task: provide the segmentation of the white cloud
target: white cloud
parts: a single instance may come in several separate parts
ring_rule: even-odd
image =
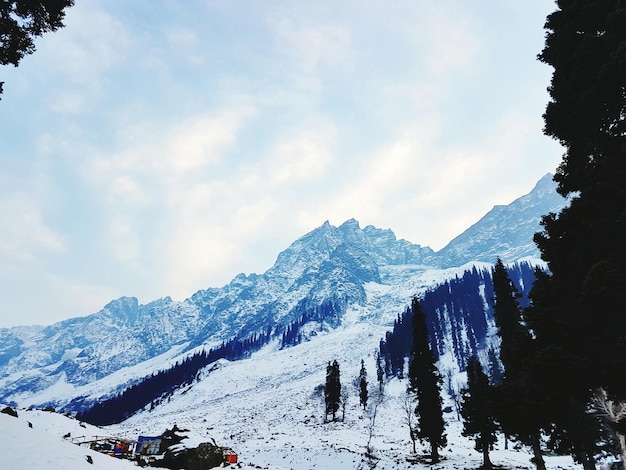
[[[118,291],[102,284],[92,284],[76,280],[73,276],[67,277],[47,274],[40,269],[34,274],[25,269],[21,269],[8,278],[4,278],[1,270],[0,277],[2,281],[0,285],[0,315],[1,327],[6,327],[37,324],[46,325],[70,318],[87,315],[96,312],[113,299],[118,298],[123,294]]]
[[[0,199],[0,244],[0,256],[4,261],[11,264],[16,263],[35,261],[42,253],[51,252],[61,252],[65,250],[62,237],[49,227],[44,220],[39,202],[26,192],[3,193]]]
[[[107,72],[119,65],[127,58],[133,42],[122,22],[103,10],[87,4],[78,3],[67,11],[66,27],[49,36],[38,47],[37,55],[41,57],[47,80],[55,85],[52,89],[56,91],[50,103],[52,111],[63,114],[75,114],[89,111],[96,112],[101,101],[105,99],[103,82],[107,81]]]
[[[434,3],[429,6],[425,16],[428,20],[423,23],[424,33],[421,40],[427,40],[422,46],[426,62],[431,73],[440,78],[451,78],[462,69],[466,69],[476,62],[480,47],[480,35],[476,24],[472,22],[471,12],[457,4],[444,6],[440,3]]]
[[[239,131],[254,114],[254,109],[246,107],[226,110],[208,115],[197,115],[178,123],[147,121],[130,127],[118,137],[121,148],[111,155],[104,155],[100,151],[98,158],[86,160],[81,171],[92,183],[95,189],[106,195],[102,213],[112,254],[137,276],[157,278],[164,291],[175,295],[182,291],[179,285],[188,285],[192,279],[196,286],[203,285],[202,275],[211,270],[221,269],[236,246],[236,238],[226,229],[228,216],[238,209],[232,202],[238,183],[228,155]]]
[[[264,161],[259,154],[255,163],[240,166],[237,170],[218,179],[208,180],[176,193],[178,197],[171,207],[169,229],[164,233],[166,249],[163,254],[164,263],[170,267],[163,275],[163,285],[173,288],[172,294],[180,298],[193,294],[193,286],[205,285],[212,280],[213,285],[223,282],[223,273],[248,272],[258,265],[258,257],[274,257],[276,253],[249,253],[245,248],[261,239],[271,236],[282,224],[290,222],[285,216],[299,200],[288,197],[293,188],[306,183],[310,184],[322,178],[330,160],[335,134],[333,127],[318,123],[295,137],[278,143]]]
[[[331,126],[324,129],[304,129],[300,135],[292,139],[286,139],[278,143],[271,159],[267,177],[276,184],[297,184],[303,181],[315,179],[324,173],[332,158],[332,150],[336,132]]]
[[[168,42],[173,49],[182,50],[194,49],[198,43],[198,38],[196,33],[191,29],[178,26],[170,27],[166,34]]]
[[[296,18],[281,18],[273,25],[279,49],[283,49],[290,58],[295,61],[300,69],[304,71],[314,71],[323,64],[332,67],[343,65],[350,59],[351,46],[350,35],[348,30],[338,25],[326,24],[311,24],[303,15]]]
[[[325,68],[333,70],[351,68],[354,62],[350,30],[337,22],[333,22],[330,15],[326,12],[317,10],[314,4],[303,5],[296,11],[291,11],[287,9],[278,9],[270,14],[267,19],[267,24],[274,35],[275,61],[273,71],[277,78],[287,78],[289,86],[297,90],[313,93],[320,93],[325,86],[321,76]]]
[[[122,147],[112,155],[104,155],[100,152],[100,156],[93,160],[88,160],[83,167],[85,175],[105,189],[114,202],[119,202],[121,196],[132,195],[131,200],[125,199],[124,203],[135,202],[144,204],[157,199],[169,199],[168,193],[161,193],[165,188],[174,193],[178,190],[184,190],[188,179],[199,179],[207,175],[207,171],[224,161],[224,152],[234,141],[236,133],[248,118],[254,114],[253,108],[237,108],[209,115],[202,115],[190,117],[183,122],[156,122],[147,120],[126,129],[119,138]]]
[[[94,0],[70,8],[66,28],[42,38],[37,51],[10,79],[17,84],[13,111],[0,122],[13,131],[10,155],[0,155],[10,185],[10,197],[0,199],[0,251],[4,260],[29,260],[43,269],[20,279],[28,285],[55,285],[58,292],[103,303],[100,296],[121,293],[150,299],[170,294],[181,299],[200,288],[225,283],[237,272],[264,271],[287,244],[328,219],[338,224],[353,216],[362,223],[391,228],[401,237],[438,248],[494,206],[525,193],[544,172],[556,167],[561,152],[540,135],[547,80],[544,69],[538,78],[534,60],[537,42],[542,42],[542,12],[493,2],[469,7],[447,0],[436,3],[410,0],[313,3],[276,2],[248,5],[244,2],[192,2],[182,8],[165,3]],[[505,29],[502,18],[520,17],[520,21]]]
[[[136,206],[141,206],[150,202],[148,195],[140,187],[140,185],[133,176],[126,174],[120,174],[113,177],[109,189],[110,190],[109,199],[111,203],[122,200],[131,205]]]

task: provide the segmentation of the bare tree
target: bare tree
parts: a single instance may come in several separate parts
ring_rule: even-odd
[[[597,391],[595,399],[597,405],[606,419],[611,423],[613,428],[620,423],[623,427],[622,421],[626,421],[626,402],[614,400],[610,398],[605,390],[601,388]],[[619,428],[616,433],[618,437],[620,447],[622,454],[622,462],[626,462],[626,442],[625,435],[620,432]]]
[[[341,393],[341,398],[342,418],[342,422],[346,421],[345,420],[345,413],[349,397],[347,387],[343,387]]]
[[[459,386],[458,381],[454,379],[453,375],[452,370],[448,369],[446,375],[446,390],[448,394],[452,399],[454,403],[457,418],[460,422],[461,402],[461,397],[459,391]]]
[[[374,469],[378,464],[380,459],[375,455],[373,446],[372,445],[372,440],[375,434],[378,406],[383,402],[383,396],[382,389],[377,389],[372,395],[372,400],[370,400],[367,429],[368,437],[365,448],[365,452],[357,470],[366,469]]]
[[[413,401],[409,392],[407,392],[404,396],[402,403],[404,414],[403,419],[403,423],[407,425],[409,430],[410,436],[412,443],[412,451],[415,455],[416,451],[416,442],[418,437],[417,433],[416,422],[416,416],[414,412],[414,408]]]

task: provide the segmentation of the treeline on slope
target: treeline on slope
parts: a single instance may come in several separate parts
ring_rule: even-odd
[[[149,404],[153,407],[178,389],[193,382],[197,378],[202,368],[221,359],[236,360],[244,358],[267,343],[271,337],[271,330],[243,339],[236,338],[224,343],[218,347],[196,353],[178,362],[170,368],[150,375],[115,396],[97,403],[85,410],[77,413],[77,419],[92,424],[102,426],[121,422]],[[73,401],[68,408],[75,408],[81,404]]]
[[[425,314],[431,348],[437,358],[446,352],[446,337],[451,341],[454,355],[460,370],[464,371],[469,358],[477,354],[479,350],[485,348],[489,325],[494,325],[493,308],[493,271],[489,269],[473,269],[465,270],[463,274],[427,290],[420,301],[421,308]],[[403,378],[406,358],[410,356],[413,341],[411,308],[407,308],[394,322],[394,326],[380,342],[380,355],[384,359],[386,375]],[[520,262],[507,267],[508,274],[520,295],[519,301],[521,308],[529,305],[528,295],[535,279],[536,267],[527,262]],[[486,353],[495,362],[496,354],[493,350]]]
[[[586,365],[579,358],[556,347],[554,342],[562,340],[564,324],[550,330],[550,337],[542,337],[547,322],[551,322],[550,311],[543,311],[545,291],[537,288],[550,275],[537,271],[538,278],[531,293],[532,304],[525,308],[520,307],[518,291],[509,277],[503,264],[498,260],[493,273],[494,305],[494,318],[500,343],[500,359],[505,371],[499,383],[488,380],[477,357],[473,355],[467,363],[468,385],[463,392],[461,412],[464,422],[464,435],[474,437],[476,449],[483,452],[483,468],[490,469],[489,452],[497,431],[532,449],[534,463],[538,470],[546,470],[544,459],[545,450],[561,455],[569,454],[587,470],[596,469],[596,458],[619,454],[626,426],[620,426],[622,418],[613,419],[607,401],[615,403],[614,398],[604,394],[604,403],[601,399],[586,401],[584,396],[571,392],[584,377],[581,371]],[[580,355],[589,344],[577,343]],[[624,409],[618,403],[614,410]]]
[[[522,308],[517,284],[509,276],[511,271],[498,259],[492,272],[484,278],[492,295],[491,300],[494,332],[500,339],[499,353],[503,370],[498,380],[485,374],[478,356],[473,354],[467,359],[466,367],[468,382],[461,395],[460,414],[463,419],[463,435],[475,440],[475,449],[483,453],[483,470],[493,469],[489,455],[498,432],[520,445],[528,446],[533,452],[532,460],[538,470],[546,470],[544,455],[547,450],[556,455],[569,455],[586,470],[596,469],[596,459],[618,455],[623,448],[626,425],[625,406],[605,391],[594,401],[588,402],[570,391],[577,385],[562,380],[564,375],[578,379],[585,378],[576,372],[586,365],[573,355],[563,358],[563,352],[547,341],[561,333],[553,328],[549,338],[541,338],[549,318],[541,318],[545,292],[534,288],[531,293],[531,303]],[[446,446],[445,423],[442,417],[441,376],[436,366],[432,337],[421,302],[416,297],[396,324],[402,323],[410,328],[410,334],[402,333],[402,345],[410,344],[408,355],[408,391],[417,397],[415,411],[411,410],[412,402],[405,407],[409,413],[407,421],[414,447],[416,438],[429,441],[431,448],[431,459],[434,464],[439,460],[438,449]],[[550,275],[537,269],[535,287]],[[391,367],[391,372],[403,374],[404,356],[399,364]],[[417,418],[417,423],[411,421],[414,414]],[[587,345],[578,343],[579,349]]]
[[[77,398],[65,407],[65,411],[77,411],[77,419],[92,424],[102,426],[121,422],[148,405],[152,408],[170,396],[182,387],[189,385],[200,376],[200,370],[221,359],[226,359],[231,361],[244,359],[267,344],[272,338],[280,337],[282,348],[297,344],[303,339],[300,330],[303,325],[311,321],[334,323],[338,321],[342,308],[340,300],[332,298],[315,307],[305,300],[301,302],[291,311],[298,318],[282,329],[272,330],[271,324],[262,332],[243,339],[236,337],[208,351],[200,351],[178,362],[170,368],[151,374],[114,396],[93,404],[89,402],[83,397]]]
[[[303,339],[302,327],[311,322],[329,323],[330,326],[337,326],[342,310],[341,303],[336,299],[324,301],[321,305],[311,307],[305,298],[299,305],[295,308],[296,312],[301,312],[300,316],[285,328],[281,338],[281,349],[297,345],[301,343]]]

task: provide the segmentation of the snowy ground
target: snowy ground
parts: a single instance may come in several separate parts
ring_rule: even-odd
[[[250,359],[234,362],[220,362],[218,368],[205,374],[201,381],[150,412],[143,412],[118,425],[110,426],[107,432],[134,439],[140,433],[159,433],[175,424],[181,428],[188,428],[201,440],[215,439],[218,444],[233,447],[243,464],[274,470],[334,469],[338,470],[366,468],[364,456],[373,410],[373,402],[364,412],[359,405],[357,389],[353,384],[359,372],[361,359],[365,359],[370,378],[371,394],[375,388],[374,351],[386,329],[358,318],[358,312],[352,312],[353,318],[346,321],[338,330],[319,336],[313,341],[285,350],[277,350],[276,345],[270,345]],[[406,460],[413,458],[403,407],[406,383],[395,379],[387,384],[383,400],[377,410],[371,445],[378,460],[377,469],[427,468],[442,469],[468,469],[480,467],[481,455],[473,449],[473,443],[460,435],[461,425],[454,413],[447,413],[449,445],[441,452],[443,459],[438,465],[412,464]],[[349,393],[344,422],[324,423],[324,398],[317,387],[325,383],[326,364],[335,358],[340,362],[342,385]],[[504,450],[500,441],[492,454],[492,463],[507,468],[533,468],[528,450]],[[569,457],[546,457],[548,469],[579,469]],[[418,444],[418,456],[427,454],[427,448]]]
[[[158,435],[174,426],[190,429],[190,446],[214,439],[219,445],[230,446],[239,454],[240,468],[257,468],[270,470],[351,469],[369,468],[364,456],[374,412],[376,382],[374,357],[379,341],[383,337],[396,313],[381,321],[380,314],[372,316],[370,309],[351,310],[345,315],[342,326],[333,331],[317,334],[313,340],[281,351],[276,343],[271,344],[248,359],[234,362],[221,361],[204,371],[200,381],[178,392],[156,408],[139,413],[123,423],[102,429],[83,425],[62,415],[40,411],[18,410],[18,419],[0,413],[0,469],[5,470],[137,468],[132,464],[68,443],[62,437],[70,432],[70,437],[104,435],[135,439],[140,435]],[[423,460],[429,449],[418,443],[417,455],[413,455],[403,404],[407,382],[394,379],[386,384],[384,396],[378,407],[370,443],[378,469],[432,468],[437,469],[475,469],[481,465],[481,455],[473,449],[473,443],[460,435],[461,425],[454,412],[446,413],[448,444],[441,452],[442,462],[432,467]],[[344,421],[324,423],[324,398],[320,388],[325,382],[326,365],[336,358],[340,364],[342,386],[348,393]],[[491,454],[493,464],[508,469],[532,469],[528,449],[504,450],[501,440]],[[370,402],[365,412],[360,406],[355,382],[359,372],[361,359],[365,360],[370,382]],[[548,469],[578,469],[570,457],[545,457]],[[377,294],[370,292],[370,302],[377,303]],[[93,460],[93,466],[87,462],[88,454]]]
[[[68,433],[76,437],[88,435],[101,435],[104,430],[86,425],[82,427],[77,421],[56,413],[40,411],[17,410],[18,414],[16,418],[0,412],[0,469],[5,470],[126,470],[139,468],[130,462],[117,459],[71,443],[62,437]],[[91,465],[87,459],[88,455],[92,460]]]

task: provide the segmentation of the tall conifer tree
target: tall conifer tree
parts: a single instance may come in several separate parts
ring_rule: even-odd
[[[461,413],[463,418],[463,436],[474,436],[476,450],[483,453],[483,464],[482,468],[491,470],[492,466],[489,456],[489,451],[496,441],[496,425],[489,404],[490,387],[489,380],[476,356],[471,356],[466,367],[468,381],[467,386],[462,393]]]
[[[626,402],[626,382],[622,379],[626,366],[626,215],[626,55],[626,2],[611,0],[573,0],[557,2],[558,8],[546,21],[546,44],[538,59],[554,68],[549,90],[551,98],[544,115],[544,132],[561,143],[566,150],[555,176],[560,194],[571,199],[571,204],[560,213],[546,215],[542,221],[543,231],[534,237],[551,274],[538,279],[533,289],[534,302],[532,327],[547,359],[564,366],[559,369],[559,389],[566,401],[574,403],[574,408],[582,409],[593,401],[596,390],[605,390],[616,400]],[[626,449],[624,444],[621,451],[626,461]]]
[[[376,360],[377,378],[379,390],[379,394],[383,394],[384,384],[384,370],[382,366],[382,362],[379,350],[377,350],[376,353]]]
[[[542,456],[540,436],[548,418],[542,405],[543,391],[538,383],[533,380],[533,359],[530,334],[523,322],[518,300],[519,295],[508,274],[506,268],[499,258],[494,267],[493,277],[494,301],[494,316],[501,340],[500,357],[504,367],[504,374],[502,384],[494,390],[496,408],[494,411],[506,434],[514,436],[520,441],[532,447],[534,456],[533,460],[538,470],[545,470],[545,463]]]
[[[361,360],[361,367],[359,375],[359,393],[360,403],[364,409],[367,407],[368,397],[368,391],[367,372],[366,372],[364,360]]]
[[[412,356],[409,368],[409,390],[415,393],[418,401],[415,412],[418,418],[418,437],[429,442],[431,449],[431,459],[434,464],[439,461],[439,448],[443,448],[447,442],[442,409],[441,386],[442,380],[436,364],[434,355],[429,345],[426,318],[416,297],[414,297],[411,304],[413,333],[413,345]]]
[[[332,415],[332,421],[336,421],[336,414],[339,409],[341,401],[341,393],[340,372],[338,363],[335,359],[331,364],[329,361],[327,368],[325,393],[326,413],[326,419],[330,413]]]

